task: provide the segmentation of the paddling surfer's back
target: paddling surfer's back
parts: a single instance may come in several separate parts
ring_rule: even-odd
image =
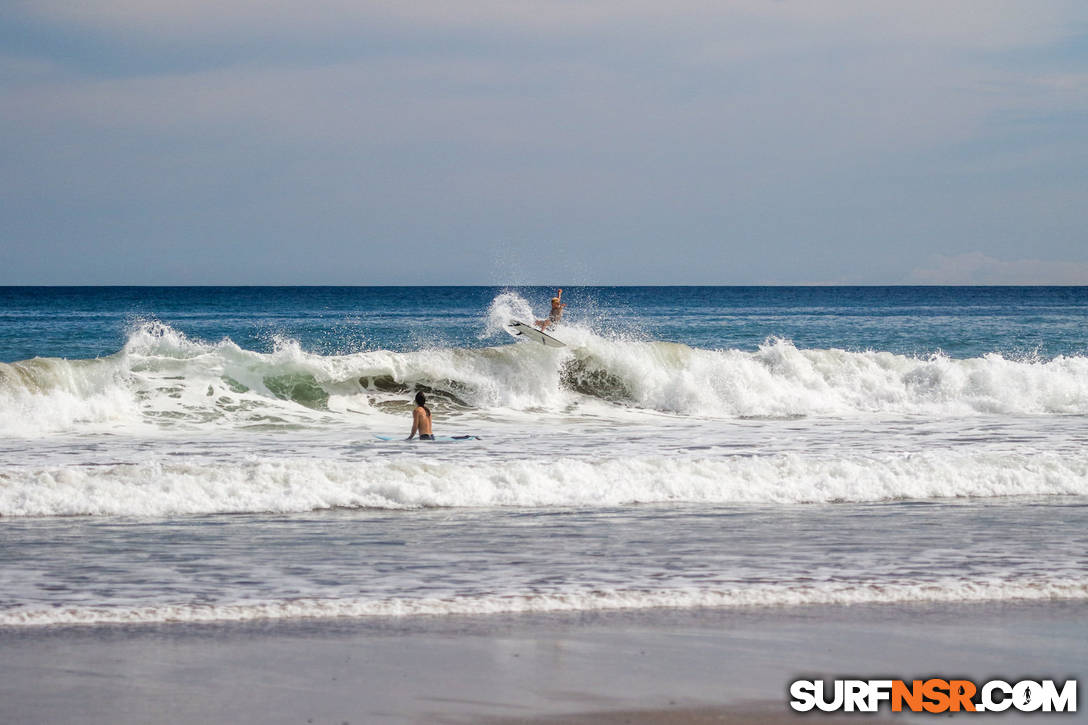
[[[434,436],[432,430],[431,411],[425,404],[427,399],[422,391],[416,393],[415,399],[416,407],[413,411],[413,419],[411,432],[407,440],[412,440],[418,434],[420,440],[434,440]]]

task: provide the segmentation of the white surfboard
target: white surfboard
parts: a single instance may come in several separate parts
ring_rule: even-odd
[[[508,324],[508,331],[512,336],[542,344],[549,347],[566,347],[565,343],[545,333],[540,330],[525,323],[515,320]]]

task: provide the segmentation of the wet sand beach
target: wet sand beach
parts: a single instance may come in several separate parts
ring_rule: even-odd
[[[1088,671],[1084,647],[1088,607],[1082,601],[1027,604],[811,607],[752,610],[652,610],[624,613],[256,622],[245,624],[173,624],[52,628],[5,628],[0,631],[0,721],[7,723],[160,724],[205,723],[541,723],[655,723],[682,724],[796,721],[787,704],[787,684],[798,677],[955,675],[973,678],[1045,676],[1068,678]]]

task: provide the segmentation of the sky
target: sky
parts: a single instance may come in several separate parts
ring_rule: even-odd
[[[393,1],[335,0],[8,0],[0,12],[0,284],[1039,284],[1088,282],[1088,4],[1080,0],[736,0]]]

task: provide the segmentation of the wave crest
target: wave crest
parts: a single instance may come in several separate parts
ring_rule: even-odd
[[[441,405],[459,409],[567,411],[573,406],[594,406],[597,414],[638,410],[711,418],[827,416],[845,417],[875,413],[939,416],[990,414],[1088,414],[1088,357],[1074,356],[1042,360],[1010,360],[996,353],[960,361],[940,354],[921,359],[887,352],[801,349],[784,339],[769,339],[755,351],[698,349],[677,343],[608,339],[573,325],[560,332],[570,345],[559,350],[514,343],[495,347],[427,349],[406,352],[374,351],[324,356],[306,352],[293,340],[279,338],[270,354],[246,350],[227,339],[212,343],[193,340],[160,322],[138,324],[119,353],[95,360],[36,359],[0,365],[0,431],[18,436],[53,431],[111,429],[128,425],[312,426],[345,423],[344,413],[403,412],[414,390],[430,391]],[[508,314],[512,304],[497,304],[496,320]]]

